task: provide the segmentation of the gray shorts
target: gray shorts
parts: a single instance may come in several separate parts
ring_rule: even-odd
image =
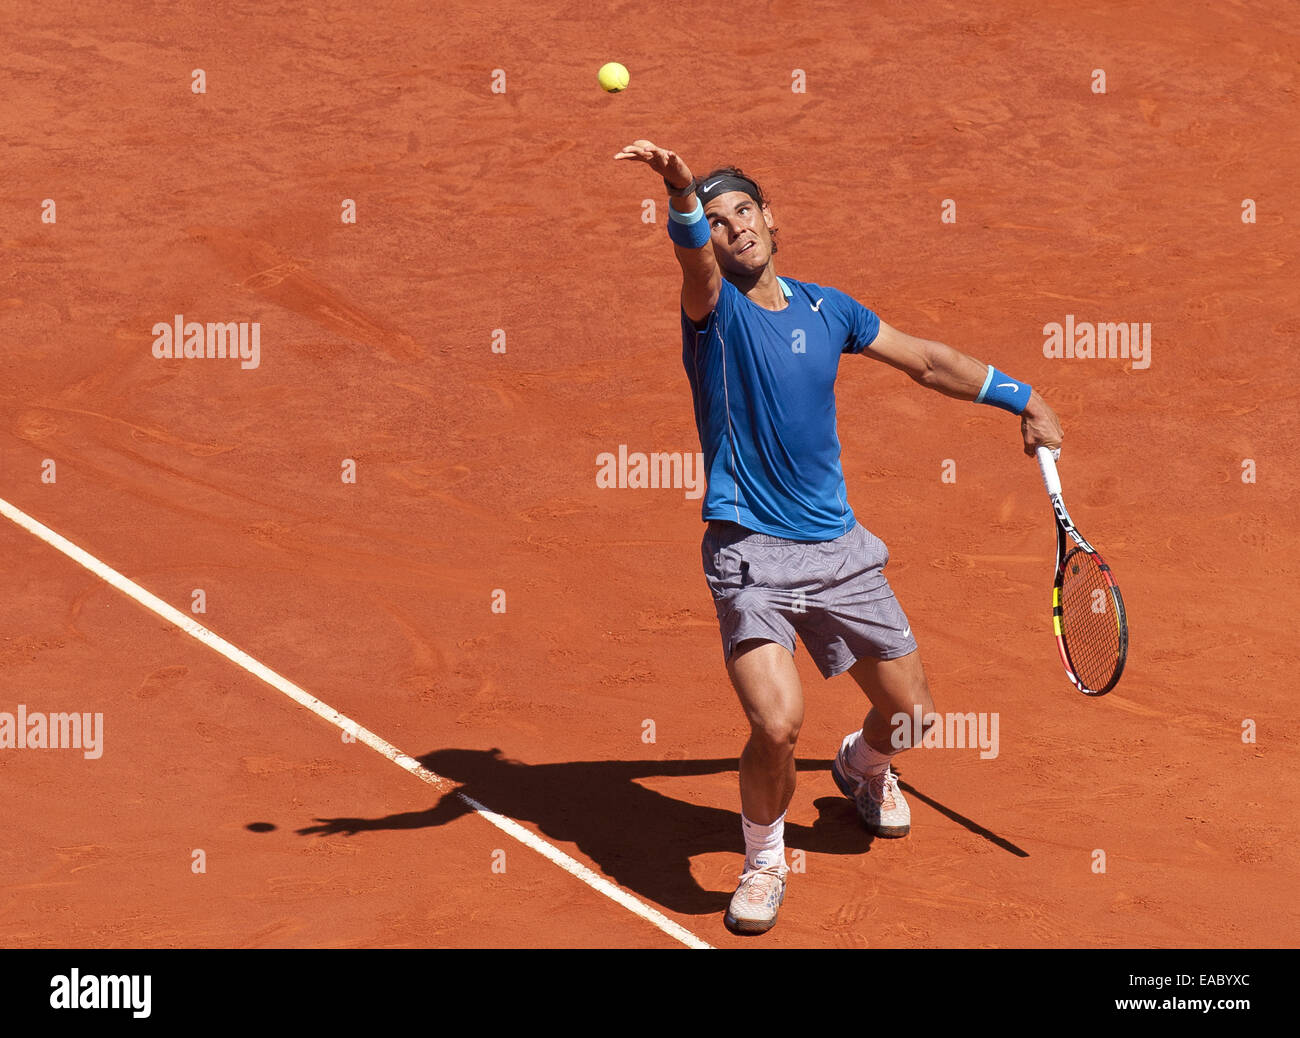
[[[719,621],[725,659],[729,659],[736,644],[751,638],[778,642],[794,654],[796,631],[824,677],[839,675],[861,658],[891,659],[904,656],[917,649],[909,624],[883,573],[889,554],[885,544],[858,522],[847,534],[833,540],[817,542],[794,541],[754,532],[732,523],[714,520],[708,524],[701,546],[704,569]]]

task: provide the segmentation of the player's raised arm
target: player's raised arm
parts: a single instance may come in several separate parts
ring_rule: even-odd
[[[687,165],[676,153],[656,146],[643,138],[625,147],[615,156],[616,160],[635,160],[644,162],[663,178],[670,195],[670,219],[669,232],[683,276],[681,299],[684,312],[696,324],[702,323],[716,306],[721,287],[722,276],[711,246],[709,225],[694,191],[694,179]]]
[[[1059,420],[1047,403],[1028,384],[1019,382],[994,368],[940,342],[922,339],[903,333],[881,321],[876,338],[865,352],[906,373],[918,384],[955,398],[997,406],[1021,417],[1025,454],[1033,456],[1038,446],[1060,447],[1063,433]]]

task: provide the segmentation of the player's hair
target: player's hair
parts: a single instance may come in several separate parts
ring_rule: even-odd
[[[697,178],[697,183],[705,183],[720,175],[730,175],[740,177],[753,183],[758,193],[758,202],[762,208],[770,204],[770,198],[764,192],[761,186],[754,177],[746,173],[739,166],[729,165],[715,168],[702,177]],[[772,239],[772,253],[775,254],[778,250],[777,236],[778,228],[773,227],[770,232]]]

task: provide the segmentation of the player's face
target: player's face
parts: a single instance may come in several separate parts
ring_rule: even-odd
[[[710,202],[705,214],[710,224],[712,242],[718,262],[724,269],[737,273],[755,273],[762,270],[772,257],[772,241],[770,231],[774,223],[769,209],[762,207],[749,195],[740,191],[733,191],[719,196]]]

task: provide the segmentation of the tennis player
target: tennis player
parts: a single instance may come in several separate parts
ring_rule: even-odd
[[[834,385],[842,354],[865,354],[900,370],[921,385],[951,397],[991,405],[1020,416],[1024,451],[1032,457],[1037,446],[1059,447],[1063,433],[1056,415],[1030,386],[939,342],[913,337],[888,326],[871,310],[836,288],[776,275],[777,226],[761,187],[736,166],[717,169],[697,180],[679,155],[643,139],[624,147],[614,158],[643,162],[663,178],[670,198],[669,232],[682,273],[681,310],[683,356],[708,478],[702,560],[719,621],[727,670],[752,728],[738,769],[746,861],[724,922],[735,932],[762,933],[774,926],[788,877],[782,824],[796,784],[794,749],[804,715],[803,692],[793,659],[796,632],[825,678],[848,672],[872,704],[860,729],[845,735],[831,769],[836,786],[854,802],[863,826],[877,837],[903,837],[910,831],[910,812],[890,763],[895,754],[919,741],[923,732],[910,732],[911,743],[895,745],[892,718],[935,709],[912,630],[882,571],[890,556],[884,543],[857,522],[847,500],[837,433]]]

